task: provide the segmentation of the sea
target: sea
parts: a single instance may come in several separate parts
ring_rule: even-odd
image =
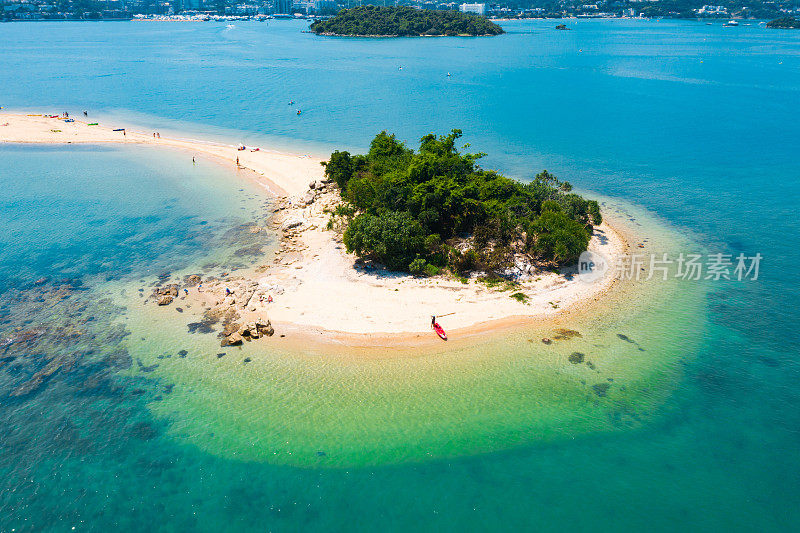
[[[495,37],[375,39],[320,37],[307,32],[307,20],[261,22],[41,22],[0,24],[0,104],[5,112],[60,113],[187,138],[253,145],[323,157],[335,149],[365,152],[373,135],[386,130],[415,148],[422,135],[462,130],[464,150],[485,153],[480,165],[524,181],[545,168],[602,203],[605,213],[626,226],[642,254],[760,258],[758,275],[704,275],[638,283],[584,315],[504,330],[501,334],[429,349],[280,348],[268,341],[221,349],[216,335],[189,326],[194,309],[182,309],[165,321],[146,302],[154,287],[190,275],[223,276],[259,267],[276,244],[270,197],[231,165],[174,150],[123,145],[0,145],[0,531],[544,531],[796,531],[800,526],[800,314],[795,266],[800,264],[800,157],[800,32],[767,29],[756,21],[735,27],[692,21],[644,20],[566,20],[569,31],[556,31],[554,20],[500,22],[507,34]]]

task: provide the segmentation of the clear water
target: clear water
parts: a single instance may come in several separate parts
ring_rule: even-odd
[[[251,529],[382,529],[699,530],[794,530],[799,521],[796,502],[800,492],[798,356],[800,341],[793,267],[800,259],[794,214],[800,202],[800,105],[800,34],[751,27],[727,28],[687,22],[579,21],[570,32],[551,31],[552,21],[504,23],[509,34],[493,39],[358,40],[316,38],[295,21],[264,24],[54,23],[4,25],[0,47],[0,104],[12,108],[80,111],[125,123],[325,153],[333,147],[363,148],[374,133],[385,128],[412,142],[424,133],[460,127],[474,148],[491,154],[484,164],[524,179],[544,167],[578,185],[658,212],[663,221],[631,209],[646,236],[664,224],[706,249],[766,256],[759,282],[676,288],[639,303],[636,315],[622,320],[610,309],[607,324],[579,324],[593,333],[585,343],[609,344],[620,330],[640,342],[653,364],[619,364],[627,350],[586,346],[629,391],[598,400],[579,385],[587,370],[544,364],[527,351],[528,330],[491,345],[492,353],[440,354],[440,363],[399,356],[383,366],[338,358],[276,354],[245,370],[232,356],[216,361],[208,340],[192,339],[193,345],[170,346],[170,330],[140,339],[149,324],[132,309],[121,309],[119,291],[168,270],[190,269],[209,261],[233,267],[230,229],[263,216],[263,205],[253,192],[209,164],[199,176],[178,154],[146,155],[114,150],[2,147],[2,243],[3,329],[46,322],[82,330],[82,339],[56,344],[64,331],[47,331],[22,368],[0,367],[0,391],[12,391],[53,354],[81,354],[72,370],[54,373],[36,393],[0,399],[2,492],[0,496],[0,529]],[[125,369],[125,359],[161,365],[149,374]],[[304,459],[266,458],[265,449],[301,453]],[[156,357],[184,346],[191,352],[186,359]],[[70,277],[71,296],[59,301],[62,281]],[[277,449],[277,436],[290,434],[294,445]],[[401,386],[409,376],[420,377],[416,388]],[[181,176],[205,183],[187,189]],[[304,109],[299,118],[287,102]]]

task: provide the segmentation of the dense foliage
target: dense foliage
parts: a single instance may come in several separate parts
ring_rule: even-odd
[[[314,22],[310,27],[313,32],[320,34],[351,36],[400,36],[445,35],[449,36],[462,35],[496,35],[504,33],[501,27],[480,16],[455,11],[421,10],[405,6],[399,7],[383,7],[367,5],[343,10],[331,19]]]
[[[571,186],[543,170],[532,182],[525,184],[481,168],[475,163],[483,154],[461,154],[455,146],[462,131],[454,130],[447,136],[427,135],[421,139],[419,150],[414,151],[384,131],[374,138],[366,155],[357,155],[336,151],[324,165],[326,177],[339,185],[344,203],[334,214],[335,220],[344,222],[344,244],[349,252],[378,261],[393,270],[409,271],[421,275],[434,274],[444,267],[458,274],[478,270],[502,274],[513,262],[515,254],[524,254],[549,265],[573,264],[588,245],[593,225],[602,222],[598,204],[570,192]]]
[[[773,20],[767,23],[767,28],[782,29],[800,29],[800,20],[790,16]]]

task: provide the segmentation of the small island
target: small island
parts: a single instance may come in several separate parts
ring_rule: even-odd
[[[766,25],[767,28],[778,29],[800,29],[800,20],[792,16],[787,16],[770,21]]]
[[[426,135],[421,139],[419,149],[414,151],[384,131],[374,138],[366,155],[351,156],[348,152],[333,152],[328,162],[323,162],[326,177],[339,187],[343,203],[335,209],[329,227],[342,230],[346,250],[365,260],[373,260],[395,271],[409,272],[417,276],[432,276],[444,271],[459,277],[480,271],[491,279],[505,278],[520,264],[548,268],[574,264],[587,248],[594,226],[602,222],[598,203],[570,192],[572,187],[546,171],[540,172],[531,183],[523,183],[482,168],[475,162],[485,154],[461,154],[455,144],[463,133],[457,129],[445,136]]]
[[[334,36],[379,37],[426,36],[490,36],[504,33],[503,29],[498,25],[481,16],[456,11],[434,10],[420,10],[405,6],[395,7],[386,7],[367,5],[342,10],[332,19],[315,21],[310,27],[311,31],[319,35]]]

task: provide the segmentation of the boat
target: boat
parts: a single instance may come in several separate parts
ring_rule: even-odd
[[[439,322],[433,322],[432,326],[437,335],[443,340],[447,341],[447,335],[443,328],[437,323]]]
[[[723,24],[723,26],[730,27],[739,26],[739,23],[735,20],[729,20],[727,23]]]

